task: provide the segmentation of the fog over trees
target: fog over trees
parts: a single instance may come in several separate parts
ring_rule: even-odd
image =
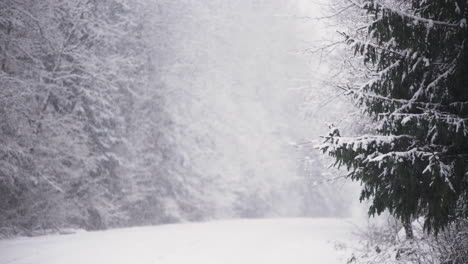
[[[0,5],[0,263],[66,263],[83,249],[89,260],[103,263],[111,253],[117,264],[137,259],[142,263],[186,263],[188,259],[207,264],[228,258],[231,263],[279,263],[321,261],[325,263],[385,263],[464,264],[468,262],[468,77],[468,2],[464,0],[215,0],[211,1],[174,0],[1,0]],[[56,233],[71,235],[52,239]],[[328,237],[342,241],[329,242]],[[350,241],[349,230],[355,231]]]
[[[340,119],[347,110],[326,103],[325,98],[335,95],[316,81],[322,71],[315,53],[308,55],[307,49],[314,40],[314,24],[300,19],[301,13],[307,11],[308,4],[294,1],[135,1],[117,0],[95,1],[45,1],[7,0],[0,3],[1,98],[0,223],[2,234],[11,234],[66,227],[101,229],[111,227],[238,217],[317,216],[345,216],[350,214],[349,188],[328,179],[323,159],[312,149],[313,141],[326,131],[326,120]]]

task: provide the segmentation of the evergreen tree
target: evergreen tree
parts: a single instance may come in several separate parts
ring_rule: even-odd
[[[463,0],[444,1],[438,0],[420,0],[387,2],[367,0],[362,3],[350,2],[365,13],[370,24],[352,33],[342,32],[355,56],[361,57],[367,69],[368,78],[365,83],[342,86],[377,123],[375,134],[356,137],[342,137],[335,127],[319,148],[336,159],[335,166],[345,165],[350,172],[349,177],[362,183],[361,200],[372,199],[369,215],[379,214],[387,209],[405,224],[408,237],[412,237],[410,222],[416,217],[425,216],[425,230],[437,232],[455,219],[468,216],[468,37],[467,19],[468,13],[468,3]]]
[[[0,2],[0,205],[0,233],[10,233],[70,226],[97,229],[121,224],[123,214],[117,210],[123,195],[124,180],[119,171],[122,166],[122,150],[125,146],[126,112],[132,99],[131,88],[138,84],[141,55],[144,51],[137,46],[139,28],[138,3],[126,4],[125,0],[87,1],[31,1],[8,0]]]

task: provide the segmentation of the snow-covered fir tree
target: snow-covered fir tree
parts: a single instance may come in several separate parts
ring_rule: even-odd
[[[407,236],[412,237],[410,222],[419,216],[425,216],[425,229],[437,232],[456,219],[468,216],[468,62],[468,32],[467,23],[468,9],[466,1],[419,1],[382,1],[366,0],[361,2],[347,1],[348,7],[358,8],[367,19],[368,24],[353,31],[341,33],[355,55],[363,60],[367,72],[365,82],[353,81],[341,86],[376,122],[375,133],[356,137],[343,137],[335,126],[319,148],[336,159],[335,166],[346,166],[349,171],[349,177],[362,183],[361,200],[372,199],[369,211],[371,215],[387,210],[401,220],[406,227]]]

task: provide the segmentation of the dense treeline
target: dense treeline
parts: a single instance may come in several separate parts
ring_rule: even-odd
[[[123,218],[113,213],[119,205],[118,201],[124,197],[122,188],[124,181],[117,172],[123,165],[120,161],[130,123],[129,107],[132,103],[132,91],[144,72],[144,61],[138,60],[145,48],[140,40],[141,22],[132,17],[138,7],[122,1],[2,1],[0,5],[1,97],[1,134],[0,223],[7,233],[9,227],[28,229],[59,227],[65,223],[90,229],[102,228],[106,225],[117,225]],[[102,214],[112,216],[104,222]]]
[[[144,35],[154,18],[149,18],[145,9],[154,7],[130,1],[112,1],[2,1],[0,18],[1,82],[1,173],[0,184],[1,206],[0,225],[4,234],[44,229],[67,227],[95,229],[117,226],[177,221],[182,218],[177,211],[187,212],[186,220],[200,214],[202,204],[197,208],[171,208],[187,205],[189,200],[197,206],[193,196],[181,182],[182,172],[174,172],[172,166],[177,168],[180,161],[171,132],[171,123],[161,95],[162,85],[153,84],[156,64],[150,58],[157,50],[149,45],[151,40]],[[159,20],[169,28],[172,23],[161,16]],[[162,1],[159,5],[168,5]]]
[[[278,52],[288,44],[294,35],[278,37],[291,26],[287,20],[278,20],[276,14],[285,4],[280,1],[266,5],[263,1],[224,3],[162,0],[156,1],[98,0],[76,1],[51,0],[47,1],[7,0],[0,4],[0,233],[5,235],[71,227],[93,230],[111,227],[209,219],[223,217],[256,217],[282,215],[325,215],[344,211],[333,206],[343,197],[325,198],[324,193],[334,190],[330,185],[315,186],[321,171],[315,155],[309,159],[314,165],[306,165],[294,160],[304,156],[286,143],[286,127],[279,121],[290,119],[280,107],[293,72],[283,73],[285,67],[277,61],[291,63],[287,51]],[[276,43],[269,49],[255,49],[269,46],[274,38]],[[274,81],[266,75],[276,75]]]

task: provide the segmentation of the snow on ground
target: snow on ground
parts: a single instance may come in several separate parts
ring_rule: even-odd
[[[70,235],[53,235],[38,237],[0,240],[0,264],[69,264],[82,263],[117,264],[121,263],[144,264],[148,263],[155,264],[228,264],[232,263],[241,264],[272,264],[276,263],[287,264],[331,264],[346,263],[346,251],[339,249],[351,239],[352,226],[349,221],[342,219],[304,219],[229,220],[201,223],[179,224],[119,229],[95,232],[83,232]]]

